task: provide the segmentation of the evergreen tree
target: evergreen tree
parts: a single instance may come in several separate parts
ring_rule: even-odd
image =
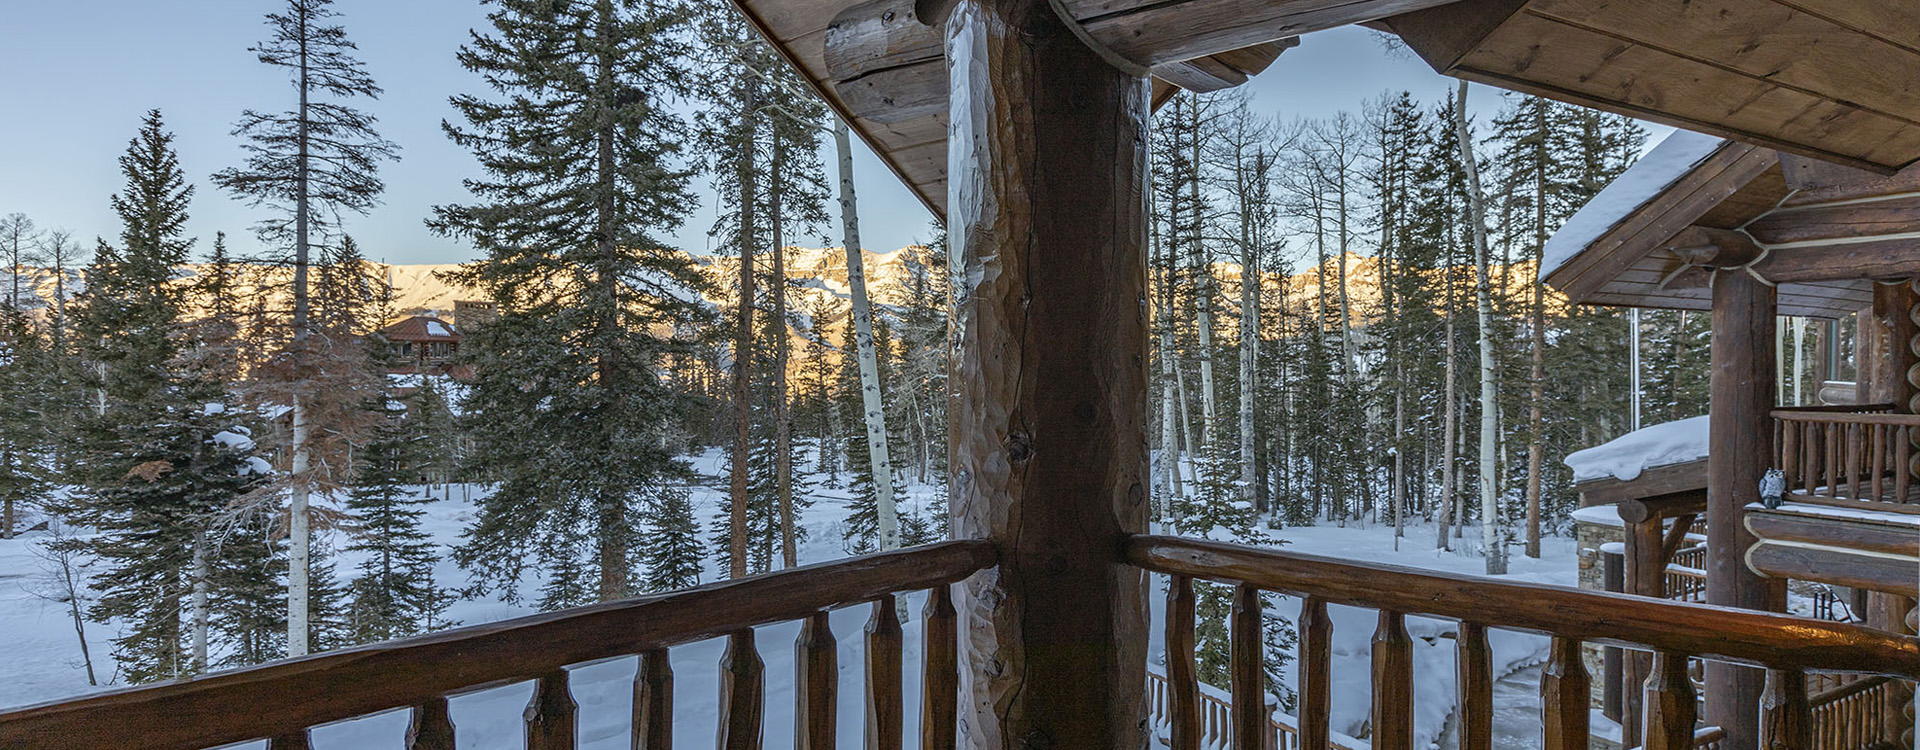
[[[346,641],[356,644],[387,640],[447,627],[443,611],[449,597],[435,584],[433,568],[439,558],[432,540],[421,528],[423,498],[417,497],[409,485],[418,472],[419,447],[434,440],[407,416],[405,408],[381,396],[367,406],[386,420],[356,461],[356,478],[346,504],[357,525],[348,550],[365,555],[347,589],[351,597],[346,616]]]
[[[313,493],[329,493],[352,480],[341,447],[361,441],[364,432],[330,418],[357,413],[358,398],[327,383],[338,373],[338,351],[355,343],[328,335],[310,315],[309,270],[316,241],[330,228],[329,220],[343,213],[365,213],[375,206],[384,187],[376,172],[381,161],[397,160],[397,146],[378,136],[375,117],[344,102],[357,97],[376,98],[382,92],[357,58],[330,0],[287,0],[283,12],[267,14],[268,40],[252,48],[260,62],[288,72],[297,104],[282,112],[244,111],[235,132],[245,138],[246,164],[214,174],[214,183],[257,206],[268,206],[276,214],[259,226],[260,237],[283,250],[278,261],[293,268],[289,347],[261,384],[264,399],[290,406],[289,469],[283,476],[289,503],[289,654],[304,655],[309,638],[307,601],[313,516],[308,504]]]
[[[703,280],[687,255],[666,249],[659,235],[678,226],[692,204],[685,169],[677,161],[686,129],[666,99],[684,90],[684,18],[676,6],[626,0],[558,4],[541,0],[500,0],[489,16],[491,29],[460,50],[461,65],[488,78],[495,97],[464,95],[452,99],[466,124],[447,128],[455,143],[474,152],[486,176],[467,182],[477,202],[436,208],[433,229],[474,243],[486,256],[450,275],[450,280],[484,292],[496,306],[498,318],[471,331],[462,353],[477,372],[464,406],[476,446],[502,483],[483,503],[455,558],[486,588],[501,589],[512,599],[524,569],[535,567],[549,576],[541,606],[551,608],[624,597],[632,592],[636,521],[646,491],[688,471],[671,451],[673,426],[692,404],[658,372],[671,355],[693,350],[684,333],[710,319]],[[591,549],[583,565],[574,556]]]
[[[704,555],[693,510],[690,491],[684,487],[667,487],[654,497],[649,526],[649,533],[642,543],[642,554],[645,567],[644,583],[648,591],[665,591],[692,587],[700,584]]]
[[[102,244],[88,272],[86,292],[76,320],[77,334],[92,369],[100,409],[85,423],[78,463],[86,484],[84,501],[71,511],[74,519],[101,532],[84,546],[103,563],[90,584],[102,594],[90,613],[98,620],[118,619],[125,625],[115,643],[116,656],[130,683],[177,677],[195,671],[182,618],[197,555],[207,555],[205,527],[261,478],[246,459],[252,443],[230,431],[218,388],[192,375],[179,359],[184,322],[184,289],[172,283],[175,268],[185,262],[192,241],[183,235],[191,191],[158,111],[151,111],[120,162],[126,185],[111,201],[124,226],[118,245]]]

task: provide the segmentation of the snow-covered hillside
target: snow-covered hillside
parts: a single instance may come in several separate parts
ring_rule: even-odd
[[[9,680],[0,681],[0,709],[92,692],[82,669],[72,621],[64,604],[38,595],[48,590],[39,554],[51,535],[38,531],[0,543],[0,653],[7,653]],[[1476,556],[1432,550],[1433,528],[1413,527],[1396,552],[1390,527],[1329,525],[1273,532],[1292,551],[1466,573],[1478,572],[1484,563]],[[576,668],[570,681],[580,708],[581,748],[611,750],[627,748],[635,659],[624,658]],[[1413,618],[1407,626],[1415,639],[1417,732],[1422,744],[1442,737],[1454,701],[1452,622]],[[1377,621],[1372,611],[1334,607],[1335,729],[1348,734],[1362,735],[1367,712],[1370,639]],[[711,746],[716,726],[717,666],[724,643],[714,640],[673,648],[677,743],[692,747]],[[519,748],[521,710],[531,695],[531,685],[521,684],[455,697],[451,706],[462,748]],[[768,672],[766,739],[768,747],[791,746],[794,654],[798,622],[760,628],[757,641]],[[863,660],[859,633],[870,613],[865,607],[834,612],[831,623],[840,643],[841,741],[845,747],[859,747],[863,730]],[[799,552],[803,564],[847,557],[841,542],[846,494],[815,482],[814,504],[800,520],[808,535]],[[315,729],[315,746],[321,750],[401,748],[408,716],[397,711]],[[454,545],[473,514],[468,494],[484,488],[435,487],[424,525],[442,545]],[[1571,540],[1548,539],[1543,560],[1514,559],[1511,579],[1569,584],[1575,579],[1575,558]],[[904,611],[913,615],[905,625],[908,745],[916,738],[922,594],[912,594]],[[1542,660],[1547,644],[1543,637],[1496,631],[1493,638],[1497,673],[1502,674]],[[722,453],[715,450],[697,458],[695,467],[709,479],[693,493],[697,518],[713,518],[724,491]],[[490,597],[458,601],[447,614],[465,624],[478,624],[531,613],[532,609]],[[89,643],[102,681],[114,675],[111,653],[112,624],[88,623]],[[1163,597],[1155,581],[1152,662],[1160,665]],[[467,577],[450,561],[442,561],[436,572],[441,585],[464,585]],[[911,486],[902,502],[923,505],[934,495],[931,487]],[[1273,613],[1292,619],[1300,608],[1298,599],[1281,598]],[[358,561],[345,553],[336,558],[343,576]]]

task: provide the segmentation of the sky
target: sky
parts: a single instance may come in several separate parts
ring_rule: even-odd
[[[282,73],[257,62],[247,48],[265,37],[264,14],[284,5],[280,0],[67,0],[59,2],[0,1],[0,214],[25,213],[44,229],[65,229],[86,242],[118,233],[107,198],[121,187],[117,161],[146,109],[161,108],[185,169],[197,187],[188,228],[204,253],[216,231],[225,231],[236,253],[258,248],[250,229],[267,214],[216,189],[207,177],[244,159],[232,127],[244,109],[279,110],[290,104],[291,89]],[[364,217],[348,217],[347,228],[373,260],[395,263],[457,263],[474,259],[470,245],[433,234],[423,223],[432,206],[467,201],[462,180],[478,173],[470,154],[447,141],[440,123],[458,118],[446,101],[453,93],[482,93],[479,78],[458,66],[454,53],[486,19],[479,0],[337,0],[340,19],[385,95],[360,106],[380,118],[379,131],[402,148],[402,160],[381,170],[387,186],[383,204]],[[1284,119],[1325,117],[1360,106],[1383,92],[1407,90],[1423,101],[1439,101],[1455,85],[1406,52],[1386,49],[1375,32],[1352,27],[1310,35],[1247,85],[1258,111]],[[932,217],[868,150],[855,145],[863,240],[870,250],[888,250],[930,238]],[[715,214],[713,195],[702,177],[696,182],[701,203],[672,239],[682,249],[704,253]],[[1470,106],[1482,117],[1499,108],[1501,93],[1476,84]],[[837,244],[838,223],[792,240],[797,244]]]

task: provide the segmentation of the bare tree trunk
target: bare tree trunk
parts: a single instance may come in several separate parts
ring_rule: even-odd
[[[1195,96],[1192,111],[1193,140],[1190,145],[1192,162],[1191,179],[1188,186],[1192,196],[1193,235],[1190,239],[1189,262],[1196,274],[1196,327],[1200,360],[1200,383],[1202,406],[1201,444],[1210,446],[1215,438],[1214,432],[1217,415],[1213,337],[1213,317],[1214,277],[1204,241],[1204,216],[1201,210],[1201,178],[1202,150],[1200,134],[1199,99]]]
[[[1525,556],[1538,559],[1541,554],[1543,471],[1545,450],[1544,395],[1545,372],[1544,353],[1546,344],[1544,286],[1540,278],[1541,256],[1536,255],[1533,271],[1532,300],[1530,315],[1531,338],[1531,358],[1528,424],[1528,468],[1526,490],[1526,523]],[[1546,176],[1540,175],[1535,181],[1535,248],[1543,251],[1546,240]],[[1638,394],[1632,394],[1637,409]],[[1544,170],[1544,160],[1538,168]]]
[[[1437,549],[1449,549],[1449,521],[1457,503],[1456,466],[1457,380],[1457,332],[1452,261],[1450,256],[1444,273],[1446,292],[1444,394],[1441,470],[1442,478],[1438,517]]]
[[[1485,215],[1477,164],[1468,127],[1466,114],[1468,83],[1464,80],[1459,83],[1454,125],[1466,179],[1469,218],[1476,254],[1476,282],[1481,408],[1478,482],[1481,505],[1482,540],[1488,575],[1500,575],[1506,572],[1505,554],[1498,537],[1497,497],[1496,492],[1498,432],[1497,388],[1495,378],[1489,269],[1490,250],[1485,229]]]
[[[289,539],[288,632],[288,657],[296,657],[309,653],[309,603],[311,539],[309,510],[311,457],[309,416],[303,407],[297,384],[292,400],[292,443]],[[292,322],[296,356],[306,356],[302,350],[308,337],[309,317],[308,279],[310,222],[309,177],[309,78],[306,43],[308,37],[305,14],[297,14],[300,26],[301,56],[299,94],[298,151],[296,169],[294,307]]]
[[[792,472],[792,423],[787,373],[790,339],[787,327],[787,306],[783,220],[784,149],[776,145],[773,151],[770,227],[773,241],[771,251],[774,349],[775,463],[777,501],[780,513],[782,566],[789,569],[797,566],[797,545],[793,501]]]
[[[892,484],[893,483],[884,410],[872,329],[872,310],[864,277],[863,249],[860,241],[853,168],[853,159],[848,128],[844,121],[836,119],[834,131],[840,178],[840,201],[843,226],[843,244],[845,248],[862,393],[863,420],[869,449],[870,467],[875,482],[877,525],[880,550],[889,550],[899,547],[899,525]]]
[[[209,589],[208,537],[205,529],[196,529],[192,552],[191,589],[191,629],[192,669],[197,674],[206,672],[208,665],[209,622],[210,618]]]
[[[740,196],[739,262],[738,301],[733,363],[732,393],[735,409],[735,431],[731,471],[729,535],[729,577],[738,579],[747,576],[749,480],[748,464],[751,447],[751,361],[754,345],[753,314],[755,303],[754,243],[754,200],[753,124],[749,113],[743,125],[742,139],[744,144],[737,168]],[[748,100],[744,109],[750,113],[754,102]]]

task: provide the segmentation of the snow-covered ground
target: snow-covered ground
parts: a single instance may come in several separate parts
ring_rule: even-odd
[[[36,594],[46,590],[40,552],[50,535],[43,531],[0,542],[0,653],[7,654],[9,680],[0,681],[0,709],[76,696],[105,688],[88,686],[71,620],[63,604]],[[1465,573],[1479,573],[1485,563],[1475,555],[1433,550],[1434,528],[1413,526],[1395,551],[1392,530],[1382,525],[1327,525],[1272,531],[1291,551]],[[579,708],[581,748],[612,750],[627,747],[635,658],[620,658],[573,669],[570,682]],[[1442,741],[1454,700],[1453,623],[1412,617],[1407,626],[1415,641],[1416,719],[1419,742]],[[1377,619],[1372,611],[1335,607],[1329,611],[1334,625],[1335,730],[1348,734],[1363,735],[1368,710],[1370,641]],[[724,643],[718,639],[676,647],[671,651],[676,680],[675,731],[678,745],[710,746],[717,726],[717,669]],[[462,748],[520,748],[520,715],[532,692],[528,683],[455,697],[451,708]],[[767,746],[791,746],[794,658],[798,622],[761,627],[756,638],[767,671]],[[841,740],[847,747],[859,747],[863,730],[863,655],[859,634],[870,613],[865,607],[836,611],[830,619],[839,641]],[[847,557],[841,541],[846,492],[814,484],[815,503],[799,520],[809,533],[799,552],[803,564]],[[317,748],[401,748],[408,716],[396,711],[314,729]],[[471,501],[483,488],[434,488],[425,530],[448,546],[472,518]],[[1510,579],[1572,585],[1577,562],[1571,540],[1549,538],[1541,560],[1514,557]],[[917,738],[922,593],[910,595],[903,611],[913,614],[904,625],[908,746]],[[1544,637],[1495,630],[1492,637],[1498,676],[1538,663],[1546,654]],[[487,597],[456,602],[447,614],[468,626],[528,614],[533,609]],[[724,493],[723,458],[715,451],[697,458],[696,469],[715,479],[693,493],[697,518],[712,518]],[[97,672],[104,683],[115,674],[111,653],[112,624],[87,623],[87,632]],[[1152,661],[1162,664],[1162,581],[1155,581]],[[448,559],[436,571],[442,585],[463,585],[467,577]],[[903,502],[912,508],[928,501],[932,488],[911,485]],[[1300,605],[1297,599],[1279,598],[1273,613],[1293,619]],[[341,577],[349,577],[356,559],[344,553],[337,558]],[[1489,610],[1488,621],[1499,622],[1498,612]],[[1500,693],[1524,697],[1524,689]],[[1537,717],[1537,712],[1515,711],[1516,715]]]

